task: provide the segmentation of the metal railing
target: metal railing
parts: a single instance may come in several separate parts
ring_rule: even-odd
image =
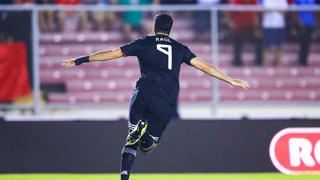
[[[33,62],[33,86],[32,84],[34,102],[32,106],[26,106],[7,104],[0,104],[0,108],[17,109],[31,109],[34,114],[38,114],[42,111],[41,103],[40,74],[39,51],[39,25],[38,23],[39,11],[65,11],[69,10],[76,11],[106,11],[111,12],[138,11],[164,11],[168,12],[173,11],[210,11],[211,15],[211,55],[213,64],[218,65],[219,54],[218,49],[219,45],[218,38],[218,11],[263,11],[267,9],[260,5],[249,5],[251,6],[243,5],[214,5],[210,6],[206,5],[134,5],[104,5],[98,4],[100,5],[0,5],[0,11],[30,11],[32,14],[32,22]],[[213,80],[212,93],[212,101],[211,105],[213,109],[219,104],[219,92],[217,80]],[[285,11],[320,11],[320,6],[300,6],[290,5]],[[65,106],[60,106],[62,108],[73,108],[75,107]],[[58,109],[59,106],[51,106]],[[87,108],[93,106],[82,106]]]

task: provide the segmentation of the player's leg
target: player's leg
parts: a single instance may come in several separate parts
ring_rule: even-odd
[[[234,57],[233,58],[233,62],[232,62],[234,66],[242,66],[243,64],[241,56],[242,45],[243,45],[245,38],[243,36],[244,33],[241,32],[237,30],[234,30],[233,33],[234,33],[233,36],[233,53]]]
[[[123,149],[122,148],[121,159],[121,180],[128,180],[130,175],[131,169],[134,161],[136,157],[136,155],[138,144],[134,144],[136,145],[125,145]]]
[[[130,106],[130,110],[128,126],[129,128],[129,134],[135,130],[140,119],[142,119],[144,115],[144,109],[142,100],[142,94],[138,91],[140,90],[135,90],[132,97]],[[132,166],[136,157],[136,153],[138,145],[138,143],[136,143],[130,144],[126,143],[123,148],[121,155],[121,180],[128,180],[129,178]]]
[[[141,151],[142,152],[146,154],[148,154],[154,151],[158,145],[158,143],[159,137],[155,137],[153,136],[148,132],[144,134],[141,139],[140,142],[139,146]]]
[[[149,153],[153,151],[158,145],[161,136],[172,116],[174,106],[161,98],[157,96],[156,96],[146,93],[145,96],[146,96],[148,100],[146,107],[146,114],[145,116],[148,122],[148,126],[147,131],[141,138],[140,143],[140,150],[144,153]]]

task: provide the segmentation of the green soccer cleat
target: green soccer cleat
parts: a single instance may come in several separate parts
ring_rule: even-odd
[[[126,141],[127,142],[126,145],[133,145],[137,143],[139,141],[146,131],[148,125],[146,121],[142,120],[139,120],[136,126],[132,131],[132,132],[128,134]]]

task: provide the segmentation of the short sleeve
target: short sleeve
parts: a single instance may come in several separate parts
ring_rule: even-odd
[[[183,62],[189,65],[191,65],[191,60],[197,56],[188,48],[189,47],[184,46],[183,55]]]
[[[120,47],[121,51],[123,52],[125,56],[138,56],[138,55],[142,48],[141,49],[142,45],[142,40],[140,39],[133,41]]]

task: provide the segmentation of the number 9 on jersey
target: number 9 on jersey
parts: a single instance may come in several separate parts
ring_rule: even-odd
[[[168,69],[171,70],[172,70],[172,47],[171,45],[161,44],[157,44],[157,50],[158,50],[163,53],[167,55],[168,57]]]

